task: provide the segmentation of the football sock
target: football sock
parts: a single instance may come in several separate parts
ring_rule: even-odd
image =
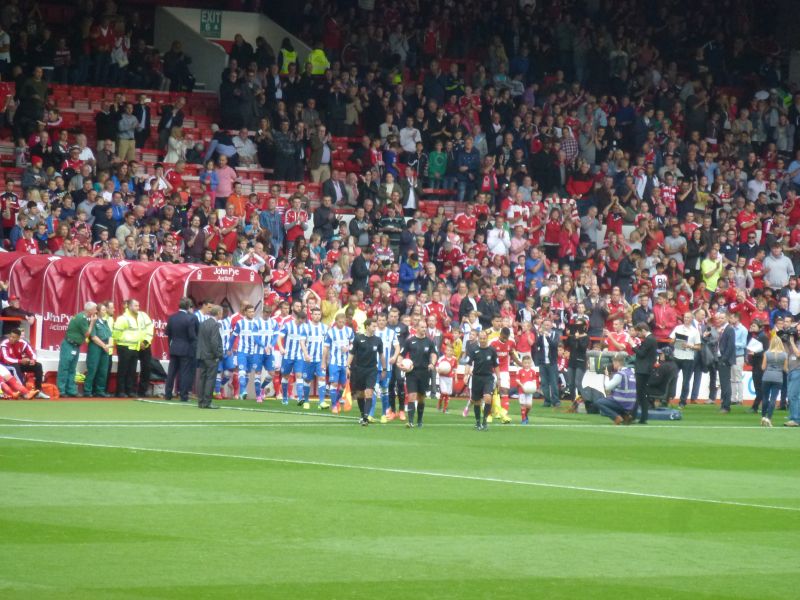
[[[375,402],[373,397],[365,397],[365,401],[364,399],[366,413],[371,417],[374,417],[374,411],[376,402]]]
[[[409,402],[407,406],[408,420],[409,422],[413,422],[416,405],[416,402]]]
[[[331,403],[333,407],[338,406],[338,397],[339,391],[337,387],[331,387],[330,389],[330,393]]]
[[[248,384],[248,376],[244,371],[240,371],[238,376],[239,386],[240,393],[246,393]]]
[[[421,424],[423,420],[423,416],[425,407],[425,401],[420,401],[422,402],[418,402],[417,411],[417,424]]]
[[[442,398],[442,407],[445,412],[448,408],[449,400],[449,395],[443,393]]]
[[[284,401],[288,401],[288,397],[289,383],[287,378],[287,380],[281,382],[282,397]]]
[[[503,395],[501,398],[501,404],[502,408],[508,411],[510,404],[510,400],[508,395]]]
[[[476,420],[476,424],[480,424],[481,422],[481,408],[480,404],[477,403],[473,405],[473,409]]]
[[[232,377],[232,384],[233,396],[236,397],[239,395],[240,389],[240,385],[239,376],[238,372],[234,372],[231,377]]]
[[[381,398],[382,414],[386,414],[389,408],[389,399],[388,388],[381,388]]]
[[[327,389],[324,383],[318,383],[318,385],[319,403],[323,403],[325,400]]]
[[[365,402],[363,398],[362,397],[358,397],[357,399],[357,403],[359,408],[362,419],[367,417],[367,415],[365,411]]]
[[[215,380],[215,386],[214,390],[217,395],[219,395],[221,391],[222,383],[222,379],[218,374]]]
[[[262,389],[261,381],[258,377],[254,377],[254,389],[256,397],[262,396],[261,395]]]
[[[302,381],[303,380],[296,380],[295,383],[295,394],[298,401],[304,398],[304,385]]]
[[[492,408],[492,407],[491,403],[485,403],[483,409],[483,422],[485,425],[487,421],[487,417],[491,414]]]

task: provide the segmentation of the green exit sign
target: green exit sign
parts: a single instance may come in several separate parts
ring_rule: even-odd
[[[200,17],[200,32],[203,36],[211,38],[221,38],[222,15],[222,11],[216,10],[208,10],[202,9]]]

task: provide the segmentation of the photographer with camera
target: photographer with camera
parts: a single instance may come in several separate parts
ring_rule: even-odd
[[[788,352],[787,371],[787,391],[789,410],[789,419],[784,426],[795,427],[800,426],[800,349],[799,345],[800,333],[797,326],[791,326],[791,329],[784,329],[780,337],[784,345]]]
[[[621,352],[614,355],[611,362],[611,368],[606,367],[604,372],[603,393],[596,389],[588,387],[584,388],[582,394],[585,404],[593,406],[599,410],[600,414],[612,420],[616,425],[623,424],[629,425],[633,420],[633,412],[636,405],[637,391],[636,375],[633,368],[626,366],[628,355]]]
[[[589,336],[587,330],[589,322],[587,318],[582,318],[570,324],[567,337],[565,342],[565,346],[569,352],[569,357],[567,367],[566,381],[570,402],[575,403],[577,395],[583,396],[583,387],[582,383],[586,370],[587,356],[587,352],[589,345]]]

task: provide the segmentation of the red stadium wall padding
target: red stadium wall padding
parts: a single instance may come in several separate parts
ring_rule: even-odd
[[[193,265],[119,261],[84,258],[66,258],[54,256],[38,256],[16,253],[0,253],[0,276],[9,280],[9,293],[20,297],[21,307],[42,316],[41,348],[56,349],[61,345],[69,319],[82,309],[87,301],[101,302],[110,300],[114,302],[116,315],[121,313],[126,300],[135,299],[154,322],[153,356],[160,359],[168,357],[167,341],[163,334],[168,316],[176,311],[179,299],[190,291],[195,300],[207,299],[218,304],[224,302],[236,310],[244,301],[260,306],[263,296],[263,283],[256,272],[238,267],[212,267]]]

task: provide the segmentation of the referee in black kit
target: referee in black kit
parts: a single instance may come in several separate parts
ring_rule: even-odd
[[[476,421],[475,429],[479,431],[488,431],[487,418],[491,413],[493,396],[499,363],[498,357],[495,349],[488,344],[488,337],[486,331],[480,331],[479,336],[479,346],[468,353],[468,360],[464,378],[471,376],[471,399]],[[483,405],[483,414],[481,418],[481,401]]]
[[[363,426],[368,425],[374,389],[376,385],[379,360],[382,370],[386,369],[385,359],[383,351],[383,345],[381,339],[375,335],[375,325],[372,319],[367,318],[364,323],[365,334],[356,334],[352,345],[352,349],[349,356],[348,369],[350,380],[351,393],[357,400],[361,416],[359,423]]]
[[[422,427],[423,416],[425,405],[425,397],[429,389],[431,381],[431,375],[435,367],[437,356],[435,345],[426,335],[425,327],[419,327],[414,336],[408,338],[401,348],[401,356],[411,359],[412,365],[411,369],[406,371],[407,406],[408,416],[406,427],[414,428],[414,413],[417,412],[417,427]]]

